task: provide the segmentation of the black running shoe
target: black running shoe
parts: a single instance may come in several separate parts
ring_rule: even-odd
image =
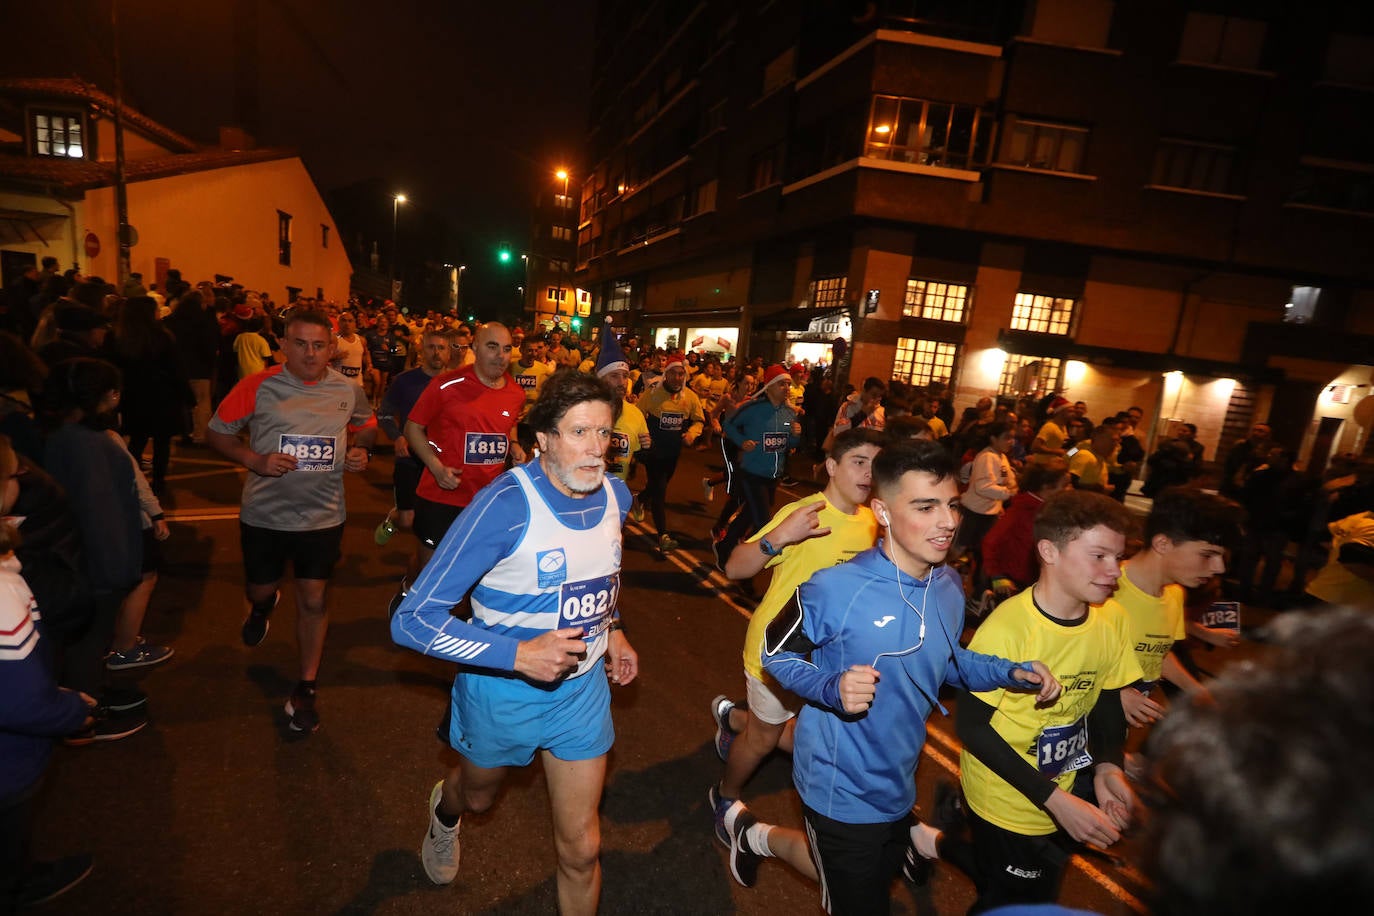
[[[262,643],[270,627],[269,617],[280,599],[280,592],[277,590],[270,605],[265,607],[258,605],[253,606],[243,624],[241,634],[244,645],[250,647],[255,647]]]
[[[731,839],[730,856],[730,867],[732,875],[742,887],[753,887],[756,882],[759,864],[763,856],[751,848],[745,833],[758,822],[741,801],[736,801],[727,812],[725,818],[725,825]]]
[[[316,695],[314,691],[303,691],[298,688],[292,693],[284,708],[289,720],[288,725],[292,731],[308,734],[312,733],[320,728],[320,719],[316,709]]]

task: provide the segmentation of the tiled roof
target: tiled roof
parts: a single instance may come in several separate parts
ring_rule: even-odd
[[[27,100],[56,100],[85,102],[109,117],[113,117],[114,99],[93,84],[77,79],[45,78],[0,79],[0,95],[23,98]],[[200,148],[199,144],[132,108],[126,102],[123,107],[123,117],[127,126],[134,128],[165,145],[174,152],[193,152]]]
[[[78,192],[113,185],[115,180],[115,164],[67,158],[13,155],[0,155],[0,186],[21,186],[38,189],[54,188],[69,192]],[[294,157],[295,151],[280,148],[237,151],[214,148],[192,153],[166,155],[126,161],[126,181],[133,182]]]

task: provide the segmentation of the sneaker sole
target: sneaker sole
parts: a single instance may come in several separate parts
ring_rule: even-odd
[[[130,736],[144,729],[148,723],[146,719],[134,725],[123,729],[117,732],[108,732],[97,735],[64,738],[64,743],[68,746],[76,747],[119,740]]]
[[[117,663],[106,662],[106,669],[113,671],[126,670],[147,667],[153,667],[164,663],[172,658],[176,650],[170,649],[164,656],[141,661]]]

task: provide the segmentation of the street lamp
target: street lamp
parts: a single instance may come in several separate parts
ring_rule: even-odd
[[[562,182],[563,191],[561,201],[565,211],[571,209],[571,203],[568,197],[569,181],[570,175],[566,169],[560,168],[555,173],[555,177]],[[555,304],[555,317],[559,315],[563,293],[563,286],[564,266],[568,258],[558,257],[558,283]],[[576,303],[574,302],[569,313],[576,317]],[[570,233],[572,227],[561,227]],[[567,252],[563,250],[560,254]]]
[[[404,193],[393,194],[393,223],[392,246],[390,262],[390,294],[394,297],[395,291],[397,249],[398,205],[407,202],[407,198]]]

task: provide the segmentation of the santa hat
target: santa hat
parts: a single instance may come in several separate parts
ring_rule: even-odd
[[[595,366],[596,376],[604,378],[606,374],[618,370],[629,371],[629,364],[617,340],[612,328],[611,319],[607,317],[600,338],[600,349]]]
[[[667,357],[665,364],[665,370],[675,364],[685,364],[685,360],[682,354],[678,353],[675,353]]]
[[[787,370],[780,364],[774,364],[766,370],[764,378],[763,388],[766,388],[775,381],[780,378],[784,378],[790,383],[791,379]]]
[[[1049,404],[1047,412],[1052,414],[1064,408],[1071,406],[1071,402],[1061,396],[1056,396]]]

